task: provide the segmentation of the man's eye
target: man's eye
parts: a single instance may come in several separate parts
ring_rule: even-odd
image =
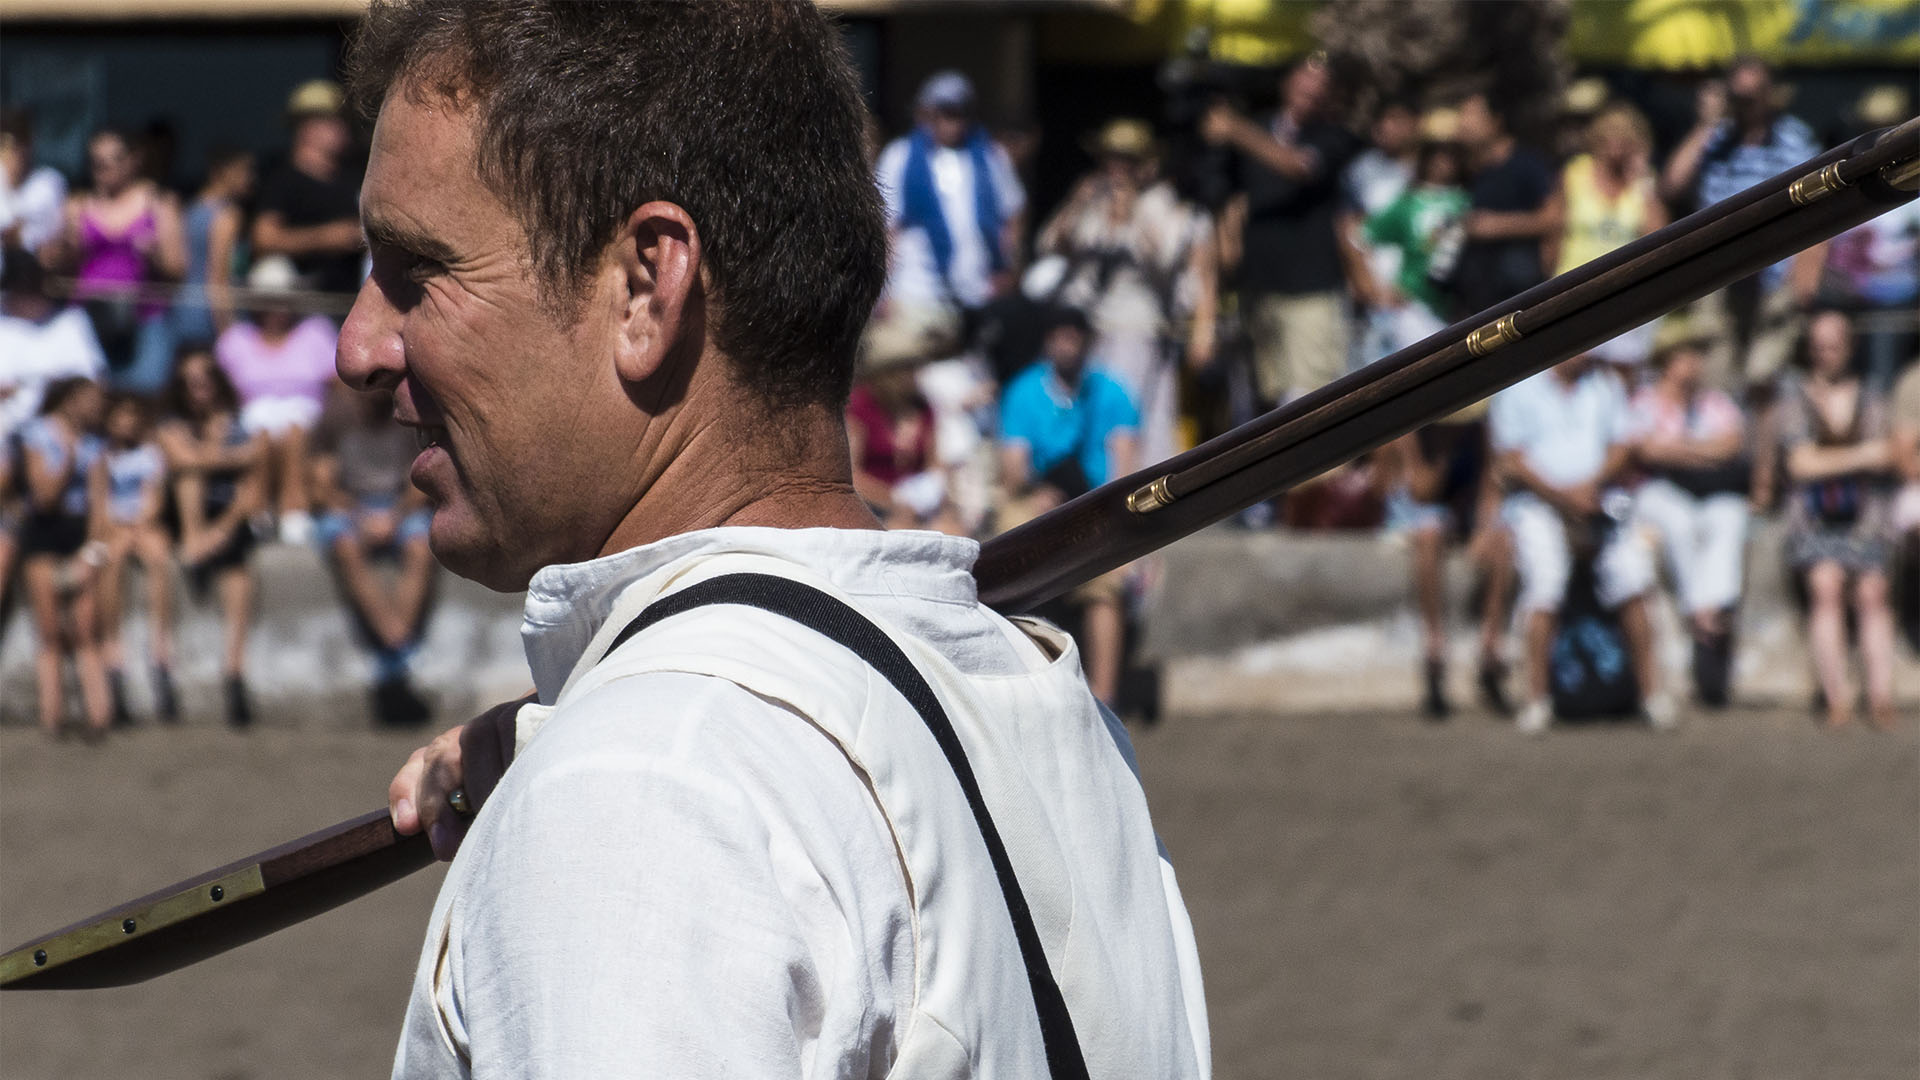
[[[439,262],[425,257],[408,255],[406,260],[404,273],[409,280],[417,283],[437,275],[445,269]]]

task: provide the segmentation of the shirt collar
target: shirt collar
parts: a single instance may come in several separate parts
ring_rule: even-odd
[[[980,548],[974,540],[931,532],[808,528],[724,527],[691,532],[580,563],[549,566],[537,572],[528,587],[521,633],[526,656],[542,703],[551,703],[628,588],[685,560],[727,553],[751,553],[781,558],[812,570],[846,593],[875,601],[883,609],[902,599],[974,605],[978,596],[971,570]]]

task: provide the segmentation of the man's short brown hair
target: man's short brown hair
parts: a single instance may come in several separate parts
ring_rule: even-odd
[[[375,0],[350,53],[349,68],[353,100],[371,117],[389,92],[439,94],[477,105],[481,176],[517,214],[528,235],[544,293],[565,308],[633,208],[657,199],[679,204],[699,228],[704,264],[715,291],[713,334],[745,382],[775,406],[843,403],[859,339],[884,280],[887,244],[879,199],[860,141],[865,106],[834,26],[808,0],[706,0],[701,3],[561,0]]]

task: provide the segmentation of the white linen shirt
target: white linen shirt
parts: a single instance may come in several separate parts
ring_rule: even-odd
[[[1550,368],[1499,392],[1490,402],[1490,439],[1497,452],[1519,451],[1528,467],[1545,482],[1559,489],[1591,481],[1601,472],[1611,448],[1630,439],[1634,427],[1624,391],[1616,378],[1595,365],[1570,387]]]
[[[663,652],[710,657],[716,643],[736,643],[734,666],[780,668],[779,651],[805,650],[804,683],[869,685],[879,677],[846,652],[790,623],[770,632],[765,613],[713,607],[665,621],[595,665],[609,638],[650,600],[716,566],[783,564],[856,604],[903,642],[929,646],[964,674],[1007,683],[1056,664],[1022,631],[978,603],[970,570],[978,545],[933,533],[727,528],[687,534],[590,562],[541,570],[529,588],[523,635],[541,706],[522,709],[517,758],[475,820],[443,885],[422,953],[393,1075],[410,1078],[1013,1076],[1002,1045],[1038,1041],[1030,995],[970,989],[974,1046],[925,1000],[957,992],[922,969],[941,938],[927,911],[1007,919],[991,874],[914,877],[902,869],[924,854],[931,829],[892,831],[941,800],[923,790],[924,805],[889,815],[887,800],[902,798],[892,761],[867,739],[881,706],[870,703],[856,742],[792,704],[725,678],[643,666]],[[1092,933],[1111,924],[1070,905],[1074,928],[1089,927],[1071,946],[1049,900],[1070,879],[1095,892],[1117,892],[1097,869],[1060,868],[1027,879],[1034,819],[1017,813],[1000,822],[1070,1004],[1082,1041],[1141,1047],[1139,1028],[1161,1053],[1143,1064],[1154,1076],[1207,1076],[1207,1032],[1191,930],[1168,867],[1146,886],[1165,901],[1157,924],[1124,935]],[[1137,985],[1112,991],[1114,1000],[1167,1002],[1159,1013],[1085,1007],[1071,975],[1098,969],[1110,983],[1114,957]],[[973,763],[991,805],[1008,785],[990,747]],[[961,973],[1002,942],[980,939],[945,963]],[[1085,859],[1120,864],[1111,850],[1089,842]],[[1105,1068],[1089,1047],[1093,1076],[1148,1075]],[[1102,775],[1106,762],[1067,762],[1082,774]],[[1158,862],[1148,830],[1147,865]]]

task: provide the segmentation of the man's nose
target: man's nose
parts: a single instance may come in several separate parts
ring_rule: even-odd
[[[405,374],[404,345],[399,331],[400,313],[383,293],[371,274],[362,284],[339,334],[336,357],[336,370],[343,382],[357,391],[392,390]]]

